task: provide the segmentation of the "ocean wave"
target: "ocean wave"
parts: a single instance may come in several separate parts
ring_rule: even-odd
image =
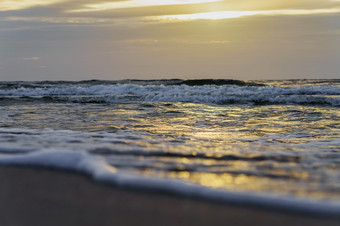
[[[23,102],[27,101],[32,102],[56,102],[79,103],[87,103],[110,104],[134,101],[139,102],[177,102],[194,103],[205,104],[228,105],[234,105],[238,104],[247,105],[301,105],[306,106],[310,105],[321,106],[340,107],[340,96],[321,96],[317,95],[309,96],[300,96],[296,95],[288,96],[279,96],[263,95],[253,96],[231,95],[222,97],[216,96],[201,96],[197,97],[189,96],[184,96],[180,97],[177,95],[169,96],[159,95],[148,95],[144,96],[132,95],[110,95],[88,96],[81,95],[75,96],[71,96],[61,95],[55,96],[41,96],[29,97],[25,96],[21,97],[0,97],[0,100],[4,102],[8,101]]]
[[[101,158],[92,156],[86,153],[69,150],[56,150],[51,149],[30,153],[23,155],[0,155],[0,165],[12,165],[38,167],[71,171],[88,175],[94,180],[117,186],[137,189],[149,191],[156,191],[184,197],[191,197],[237,205],[243,205],[281,210],[302,214],[311,214],[315,216],[319,216],[335,218],[339,217],[340,208],[338,204],[322,201],[318,201],[306,199],[297,199],[290,196],[277,196],[242,192],[230,191],[201,186],[170,178],[161,178],[143,177],[135,174],[122,172],[104,162]]]
[[[248,192],[244,191],[240,192],[213,188],[178,179],[167,177],[155,177],[138,174],[115,165],[110,164],[110,160],[117,159],[115,160],[121,162],[120,155],[143,155],[147,157],[161,156],[160,152],[150,152],[147,150],[138,152],[132,150],[127,152],[122,150],[118,151],[117,147],[109,149],[100,147],[104,141],[121,138],[120,136],[103,132],[89,133],[84,133],[77,131],[62,130],[58,131],[49,129],[40,130],[28,129],[9,129],[1,128],[0,133],[3,135],[12,135],[13,138],[8,138],[1,136],[4,142],[0,142],[0,165],[15,165],[29,167],[41,167],[51,169],[56,169],[87,174],[95,180],[98,181],[111,184],[118,186],[151,191],[159,191],[167,193],[179,195],[185,197],[192,197],[228,203],[254,206],[256,207],[275,208],[288,211],[331,217],[339,217],[340,207],[338,203],[325,200],[300,198],[290,195],[277,195],[273,194]],[[272,158],[240,158],[228,155],[223,160],[233,161],[265,161],[272,162]],[[268,177],[277,177],[277,174],[263,172],[260,175],[255,172],[245,171],[234,172],[228,171],[229,174],[237,173]],[[190,157],[190,155],[176,154],[165,153],[165,156],[170,156],[174,158]],[[75,139],[79,139],[84,142],[75,144],[75,146],[70,145],[70,141]],[[94,145],[90,137],[101,137]],[[105,159],[105,154],[110,154],[116,158]],[[15,138],[16,140],[14,147],[9,148],[12,143],[11,139]],[[130,167],[136,167],[134,161],[129,161]],[[285,178],[285,175],[281,175],[280,178],[289,179],[295,179],[290,177]],[[297,159],[294,158],[288,161],[296,162]],[[30,148],[26,148],[28,144],[32,144]],[[33,146],[32,141],[36,141]],[[200,171],[197,167],[196,171]]]
[[[155,85],[121,84],[97,84],[93,85],[81,84],[52,84],[48,86],[43,85],[31,87],[15,87],[4,89],[0,89],[0,99],[19,99],[23,100],[32,98],[37,100],[86,103],[112,103],[124,101],[165,102],[186,102],[223,105],[234,104],[251,104],[255,105],[278,104],[320,105],[333,106],[340,106],[340,87],[333,85],[313,85],[282,87],[269,85],[265,86],[250,86],[228,85],[203,85],[199,86],[182,84],[180,85],[163,85],[165,84]]]

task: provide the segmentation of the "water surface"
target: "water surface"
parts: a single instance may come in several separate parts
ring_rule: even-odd
[[[138,81],[133,80],[117,81],[94,81],[75,82],[0,82],[0,151],[2,158],[19,158],[37,153],[48,153],[66,151],[86,153],[89,158],[99,159],[111,167],[118,174],[163,181],[178,181],[204,188],[291,199],[305,199],[325,203],[340,204],[340,126],[339,122],[340,110],[340,80],[247,81],[219,80],[194,81],[170,80]],[[63,160],[55,159],[54,167],[58,166]]]

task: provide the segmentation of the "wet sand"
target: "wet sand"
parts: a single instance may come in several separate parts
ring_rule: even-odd
[[[84,175],[41,169],[10,167],[0,167],[0,226],[30,226],[77,225],[81,226],[92,225],[160,225],[164,226],[169,225],[253,225],[303,225],[314,226],[340,225],[340,219],[329,219],[325,217],[307,216],[294,213],[282,212],[251,207],[237,206],[179,197],[151,192],[135,191],[97,183]]]

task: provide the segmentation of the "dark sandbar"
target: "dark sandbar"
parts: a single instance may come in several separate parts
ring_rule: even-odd
[[[83,226],[90,225],[96,225],[100,226],[111,225],[191,225],[195,226],[202,225],[299,225],[317,226],[340,225],[340,220],[317,216],[309,216],[250,207],[235,206],[191,199],[149,192],[142,192],[122,189],[107,185],[96,183],[86,176],[72,173],[40,169],[9,167],[0,167],[0,226],[13,226],[20,225],[31,226],[46,225],[50,226],[57,225],[79,225]]]

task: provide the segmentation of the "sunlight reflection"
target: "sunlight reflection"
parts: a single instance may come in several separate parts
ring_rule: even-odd
[[[339,143],[336,139],[339,135],[339,109],[320,106],[271,105],[257,106],[222,106],[187,103],[132,103],[128,105],[125,103],[76,105],[62,104],[33,104],[23,105],[11,105],[2,107],[0,114],[6,121],[0,120],[0,126],[14,128],[18,126],[41,129],[47,128],[91,132],[82,139],[78,132],[69,138],[67,145],[75,149],[88,146],[92,153],[104,156],[110,165],[112,171],[130,170],[140,175],[158,178],[173,178],[208,187],[238,191],[270,192],[277,194],[295,194],[300,197],[339,197],[338,187],[336,178],[339,167]],[[38,145],[49,145],[50,139],[47,135]],[[17,142],[16,133],[6,140],[11,144]],[[59,139],[64,140],[64,132],[61,132],[60,138],[54,136],[54,142],[59,144]],[[328,189],[320,192],[319,181]],[[23,138],[27,144],[31,145],[30,138]],[[333,143],[328,141],[334,139]]]

